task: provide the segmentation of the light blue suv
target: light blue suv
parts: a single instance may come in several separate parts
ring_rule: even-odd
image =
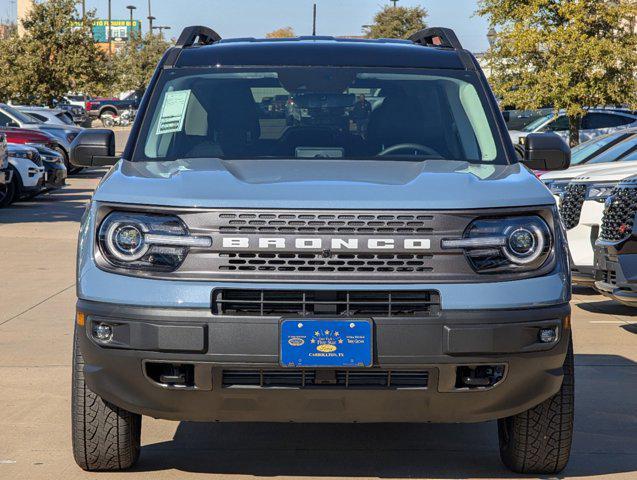
[[[148,87],[123,156],[115,158],[113,132],[106,130],[83,131],[72,144],[72,162],[79,166],[115,164],[100,183],[82,221],[79,243],[73,386],[73,445],[76,462],[87,471],[129,468],[139,458],[141,415],[174,420],[301,422],[476,422],[498,419],[501,455],[506,465],[519,472],[556,473],[565,467],[570,451],[573,415],[573,362],[570,325],[570,278],[567,247],[552,195],[518,159],[492,93],[474,57],[462,48],[452,30],[425,29],[408,40],[347,40],[321,36],[280,40],[223,40],[211,29],[190,26],[166,53]],[[532,134],[526,138],[525,163],[532,168],[547,170],[568,168],[571,151],[555,134]],[[292,124],[269,108],[273,98],[288,98],[308,121]]]

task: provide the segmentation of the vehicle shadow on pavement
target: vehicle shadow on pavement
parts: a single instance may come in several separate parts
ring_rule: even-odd
[[[91,179],[101,178],[108,170],[108,168],[86,168],[73,175],[73,177]]]
[[[78,190],[78,194],[73,194],[69,191],[60,190],[39,196],[33,199],[17,202],[0,211],[0,224],[29,223],[79,222],[91,197],[86,190]]]
[[[592,302],[576,302],[577,307],[588,312],[609,315],[613,315],[631,317],[637,316],[637,309],[623,305],[613,300],[607,300]]]
[[[357,477],[516,478],[499,463],[496,422],[477,424],[321,424],[204,423],[180,422],[172,441],[143,446],[139,465],[133,470],[145,472],[172,469],[188,472],[266,476],[320,476]],[[623,357],[612,355],[578,355],[576,359],[576,415],[573,451],[569,467],[557,478],[582,477],[637,471],[637,364]]]

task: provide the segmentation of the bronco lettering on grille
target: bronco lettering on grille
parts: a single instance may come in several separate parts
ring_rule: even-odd
[[[375,250],[384,251],[388,250],[417,251],[429,250],[431,246],[431,239],[421,238],[334,238],[312,237],[223,237],[220,245],[221,249],[269,250],[319,250],[328,249],[336,251],[355,251],[360,249],[370,251]]]

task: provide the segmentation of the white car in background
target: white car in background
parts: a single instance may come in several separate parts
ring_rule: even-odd
[[[575,147],[572,152],[571,167],[566,170],[550,172],[541,172],[536,174],[551,191],[559,200],[568,184],[573,179],[587,174],[605,170],[610,167],[632,161],[632,153],[637,150],[637,129],[629,129],[598,137]]]
[[[10,187],[6,194],[11,196],[3,200],[8,204],[23,197],[31,197],[36,195],[42,191],[45,185],[45,168],[43,164],[42,159],[37,149],[28,146],[15,144],[8,144],[9,166],[13,173]]]
[[[604,170],[595,171],[573,179],[566,187],[562,195],[559,208],[562,221],[567,232],[567,238],[571,256],[572,279],[575,284],[587,286],[594,286],[594,246],[598,237],[606,200],[620,181],[637,174],[637,151],[627,156],[630,160],[606,166]]]
[[[580,133],[580,142],[584,142],[601,135],[628,128],[633,128],[637,127],[637,116],[630,111],[617,109],[589,109],[587,114],[583,118]],[[569,137],[569,120],[564,111],[557,114],[552,113],[544,116],[532,122],[523,129],[518,131],[514,130],[508,131],[514,144],[518,144],[521,138],[526,136],[530,133],[553,132],[561,136],[568,141]]]

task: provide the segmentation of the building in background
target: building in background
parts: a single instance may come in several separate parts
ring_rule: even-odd
[[[8,38],[11,34],[13,34],[16,28],[16,25],[12,23],[2,23],[4,24],[0,24],[0,39],[4,39]]]
[[[33,7],[34,0],[17,0],[17,15],[16,19],[18,34],[21,35],[24,33],[24,29],[22,25],[22,21],[31,11]]]

